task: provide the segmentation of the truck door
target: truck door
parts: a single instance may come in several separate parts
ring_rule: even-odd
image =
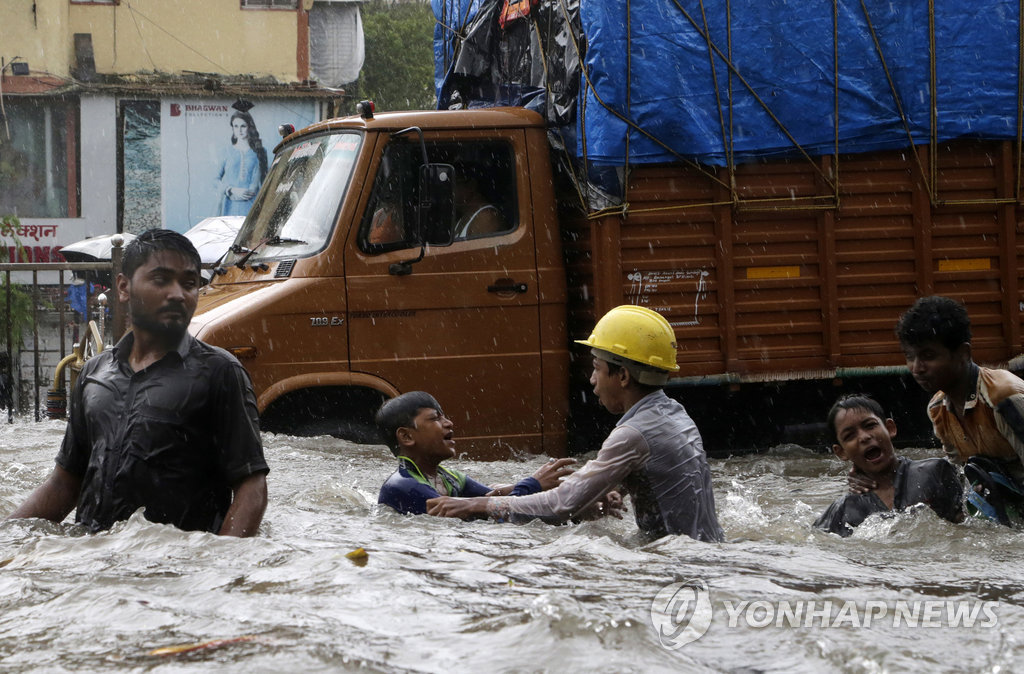
[[[351,369],[381,377],[403,392],[423,389],[436,397],[455,424],[457,448],[480,457],[502,458],[512,451],[541,452],[541,384],[538,293],[532,210],[525,178],[525,141],[523,131],[514,129],[460,134],[457,141],[425,134],[429,160],[455,166],[455,207],[454,240],[447,246],[427,246],[423,259],[406,275],[392,274],[392,264],[416,258],[420,251],[415,228],[419,168],[422,163],[422,148],[414,135],[400,138],[380,137],[371,169],[373,184],[361,194],[362,222],[349,235],[345,261],[349,312],[349,341]]]

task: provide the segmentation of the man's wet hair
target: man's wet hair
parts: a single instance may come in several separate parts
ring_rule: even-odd
[[[397,456],[399,451],[396,433],[400,427],[413,427],[415,417],[422,408],[432,409],[443,414],[441,407],[433,396],[423,391],[413,391],[398,396],[385,402],[376,413],[375,420],[376,425],[385,443],[391,450],[393,454]]]
[[[884,421],[887,417],[882,405],[868,394],[850,394],[840,397],[833,405],[828,414],[827,420],[828,432],[833,443],[839,443],[835,425],[838,414],[843,410],[865,410],[875,415],[880,419]]]
[[[134,239],[125,247],[122,262],[122,272],[129,280],[138,268],[144,265],[154,253],[165,251],[172,251],[177,252],[194,265],[197,273],[201,273],[202,265],[201,258],[193,243],[185,236],[173,230],[161,229],[151,229],[144,232]]]
[[[937,341],[951,352],[963,344],[971,341],[970,319],[965,307],[960,303],[950,298],[941,296],[920,297],[900,318],[896,327],[896,336],[902,346],[918,347],[930,341]]]

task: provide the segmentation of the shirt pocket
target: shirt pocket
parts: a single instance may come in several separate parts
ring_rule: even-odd
[[[146,405],[142,405],[138,409],[131,433],[130,452],[135,460],[140,460],[151,466],[167,468],[176,467],[180,470],[188,465],[190,459],[195,456],[198,449],[195,437],[190,433],[184,416],[178,411]]]

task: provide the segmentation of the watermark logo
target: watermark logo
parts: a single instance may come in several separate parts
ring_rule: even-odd
[[[894,628],[911,627],[991,628],[996,626],[995,602],[959,600],[899,600],[893,603],[874,600],[859,603],[852,601],[808,600],[770,602],[762,601],[723,602],[730,628],[742,626],[758,629],[771,626],[794,628],[858,628],[880,623]]]
[[[657,594],[651,604],[651,612],[652,624],[657,632],[661,645],[668,650],[675,650],[698,639],[705,634],[710,626],[713,612],[708,585],[702,580],[673,583],[662,588]]]
[[[719,606],[724,612],[723,627],[749,629],[779,628],[800,629],[868,628],[879,625],[895,628],[936,628],[989,629],[997,626],[996,602],[972,600],[899,600],[890,602],[874,600],[863,601],[789,600],[722,601]],[[698,579],[672,583],[661,588],[651,603],[651,619],[662,647],[668,650],[676,650],[701,638],[710,628],[714,606],[706,581]]]

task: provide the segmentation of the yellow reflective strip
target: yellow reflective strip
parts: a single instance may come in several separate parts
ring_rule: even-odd
[[[748,267],[746,271],[746,279],[752,279],[796,278],[800,276],[800,266],[774,266],[772,267]]]
[[[955,271],[986,270],[991,269],[991,258],[946,259],[938,261],[938,271]]]

